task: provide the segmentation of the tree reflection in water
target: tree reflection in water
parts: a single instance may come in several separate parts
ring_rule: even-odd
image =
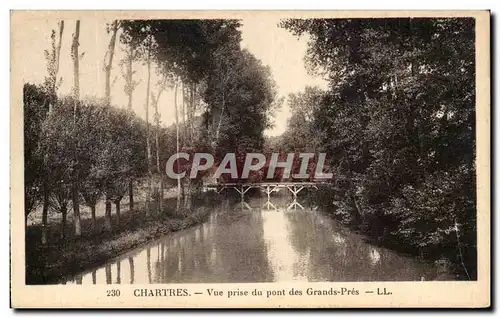
[[[252,198],[233,204],[221,202],[205,223],[185,230],[170,234],[141,248],[136,249],[101,267],[67,280],[67,283],[99,284],[124,283],[134,284],[155,283],[205,283],[293,281],[297,280],[312,281],[408,281],[433,280],[436,276],[434,265],[422,263],[414,258],[401,255],[387,249],[371,245],[360,235],[351,231],[340,223],[310,204],[284,195],[260,198]],[[121,261],[126,263],[128,258],[128,266],[122,266]]]

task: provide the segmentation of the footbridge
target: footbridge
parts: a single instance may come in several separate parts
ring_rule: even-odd
[[[323,182],[259,182],[255,183],[222,183],[204,184],[203,187],[207,190],[214,190],[219,193],[226,189],[234,189],[241,195],[242,199],[248,191],[253,188],[259,188],[267,194],[268,198],[270,197],[271,193],[279,191],[281,189],[285,189],[291,192],[291,193],[295,199],[299,192],[306,188],[318,189],[318,186],[325,184],[327,184]]]

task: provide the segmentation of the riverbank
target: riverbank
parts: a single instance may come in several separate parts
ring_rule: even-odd
[[[99,265],[129,250],[140,246],[169,233],[185,229],[205,221],[213,209],[202,206],[194,206],[190,210],[184,209],[176,211],[176,199],[167,199],[163,213],[150,213],[146,216],[143,208],[136,209],[122,212],[119,225],[113,215],[113,228],[111,232],[104,231],[104,217],[97,218],[97,231],[91,231],[91,219],[82,219],[82,236],[78,238],[70,236],[61,239],[61,224],[50,223],[48,230],[48,244],[44,245],[40,244],[41,238],[41,225],[28,226],[26,234],[26,284],[51,284],[59,282],[63,277],[70,276]],[[72,233],[70,220],[67,225],[66,233]]]

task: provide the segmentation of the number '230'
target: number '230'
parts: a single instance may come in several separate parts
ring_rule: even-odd
[[[110,289],[112,290],[107,290],[107,297],[119,297],[120,295],[121,294],[119,289]]]

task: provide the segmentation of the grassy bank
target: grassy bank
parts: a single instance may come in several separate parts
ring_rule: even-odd
[[[78,238],[72,236],[71,223],[70,219],[64,232],[68,233],[67,238],[61,238],[62,226],[58,223],[50,223],[48,230],[49,236],[47,245],[41,245],[41,225],[33,225],[28,227],[26,233],[26,284],[45,284],[56,283],[68,275],[73,275],[96,266],[102,265],[108,260],[120,254],[137,247],[168,233],[178,231],[200,223],[204,222],[210,213],[212,209],[194,203],[191,209],[176,210],[176,199],[167,199],[165,203],[165,207],[162,213],[152,212],[146,216],[144,209],[142,208],[122,212],[119,225],[113,214],[113,228],[111,232],[104,230],[104,217],[98,217],[96,230],[92,231],[90,219],[82,219],[82,236]],[[143,203],[136,206],[144,207]],[[156,210],[153,205],[151,210]]]

